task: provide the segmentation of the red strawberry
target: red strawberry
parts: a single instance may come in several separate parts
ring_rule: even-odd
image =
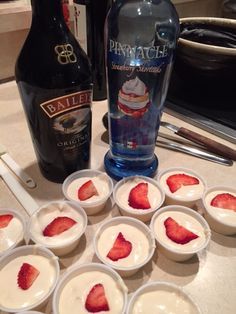
[[[76,221],[71,218],[64,216],[63,217],[59,217],[55,218],[52,222],[47,225],[43,231],[43,235],[45,236],[52,237],[56,235],[58,235],[69,229],[75,224],[77,223]]]
[[[131,207],[137,209],[149,209],[151,208],[148,197],[148,183],[139,183],[133,188],[131,190],[129,194],[128,202]]]
[[[21,289],[25,290],[29,289],[34,282],[38,276],[40,272],[33,266],[32,265],[27,263],[23,263],[18,274],[18,280],[17,278],[18,285]]]
[[[183,186],[191,185],[195,185],[199,184],[199,180],[195,177],[184,174],[176,174],[169,176],[166,181],[167,184],[171,192],[173,193],[175,192]]]
[[[98,192],[95,186],[92,181],[93,180],[90,180],[86,182],[78,189],[78,196],[79,200],[83,201],[88,199],[95,195],[98,195]]]
[[[109,258],[113,261],[116,261],[123,258],[127,257],[130,253],[132,249],[132,243],[126,240],[121,232],[119,232],[119,233],[113,245],[113,246],[108,253],[107,256]]]
[[[181,244],[185,244],[199,237],[199,236],[190,231],[177,223],[175,220],[170,217],[168,217],[164,222],[164,223],[166,230],[166,234],[168,237],[170,239],[176,243]]]
[[[108,302],[106,298],[105,292],[104,288],[102,284],[97,284],[93,286],[93,287],[90,291],[86,299],[85,307],[88,312],[92,313],[96,313],[102,311],[108,311],[110,310]]]
[[[0,229],[3,228],[7,227],[11,220],[12,220],[13,216],[14,215],[8,214],[2,214],[4,215],[0,215]]]
[[[236,197],[233,195],[229,193],[223,193],[215,196],[212,200],[210,204],[215,207],[227,209],[232,210],[236,212]]]

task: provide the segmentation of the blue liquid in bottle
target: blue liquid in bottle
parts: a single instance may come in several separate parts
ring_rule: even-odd
[[[124,177],[134,175],[143,175],[151,177],[155,175],[158,165],[158,160],[154,152],[164,103],[168,87],[179,30],[179,19],[174,7],[169,0],[117,0],[113,5],[108,15],[106,25],[106,54],[109,110],[108,115],[109,128],[110,148],[104,159],[104,165],[107,172],[114,180],[119,180]]]

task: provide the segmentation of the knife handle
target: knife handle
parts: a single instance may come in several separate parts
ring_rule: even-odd
[[[180,127],[176,133],[176,134],[194,142],[198,144],[204,145],[208,150],[216,153],[227,158],[229,158],[235,161],[236,159],[236,150],[232,149],[229,147],[215,141],[209,138],[194,132],[190,130],[183,127]]]

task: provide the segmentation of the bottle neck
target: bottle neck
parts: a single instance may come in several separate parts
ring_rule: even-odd
[[[33,21],[35,19],[36,19],[40,18],[40,22],[43,23],[52,22],[54,19],[54,21],[59,20],[64,20],[61,0],[31,0],[32,12]]]

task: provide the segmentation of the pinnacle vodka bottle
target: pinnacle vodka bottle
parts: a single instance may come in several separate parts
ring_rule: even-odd
[[[167,92],[179,30],[179,20],[175,8],[169,0],[116,0],[107,16],[105,31],[107,77],[108,81],[109,127],[110,149],[104,159],[104,165],[107,172],[111,177],[117,180],[129,175],[139,175],[154,176],[158,166],[158,160],[154,152],[160,121]]]

